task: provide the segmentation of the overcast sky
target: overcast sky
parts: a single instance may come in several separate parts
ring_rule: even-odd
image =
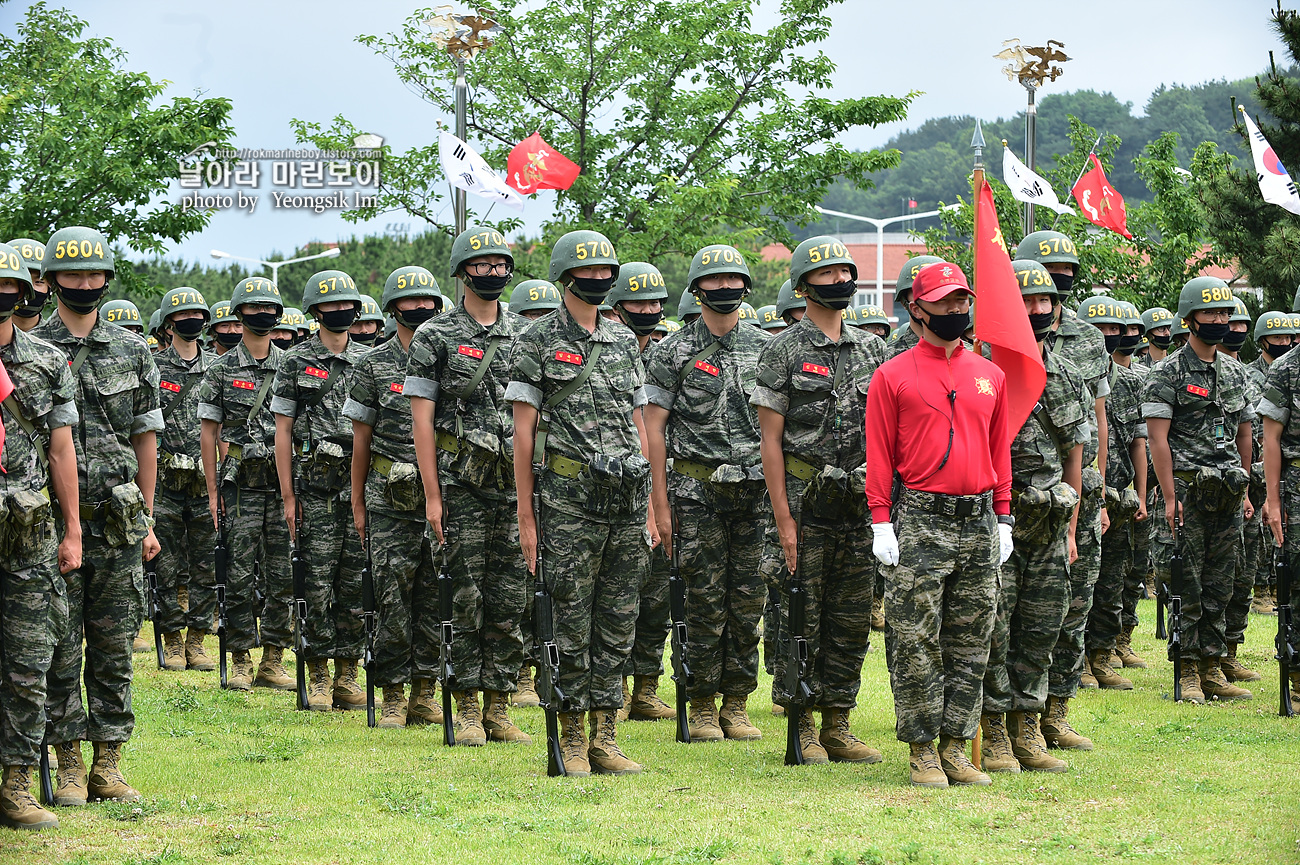
[[[1017,37],[1034,46],[1057,38],[1071,57],[1062,77],[1044,88],[1041,95],[1078,89],[1108,90],[1140,112],[1156,85],[1249,77],[1264,69],[1270,49],[1286,56],[1268,21],[1273,0],[1094,0],[1090,3],[1022,2],[971,3],[966,0],[887,2],[848,0],[835,11],[831,37],[821,46],[838,65],[833,96],[901,95],[911,90],[925,91],[914,102],[906,123],[859,131],[843,140],[851,148],[877,147],[900,130],[943,115],[1010,116],[1025,107],[1025,92],[1001,74],[1002,61],[993,58],[1004,39]],[[424,3],[236,0],[203,3],[150,0],[51,0],[90,22],[89,34],[109,38],[128,54],[128,67],[171,82],[170,94],[184,96],[199,91],[232,99],[237,148],[295,147],[290,118],[328,123],[338,113],[381,136],[399,152],[434,138],[438,114],[402,86],[388,61],[353,41],[356,35],[396,31],[409,13]],[[311,240],[330,241],[399,224],[419,232],[424,224],[402,213],[356,227],[330,212],[319,216],[270,208],[270,179],[264,175],[257,213],[220,212],[205,230],[173,248],[170,254],[208,261],[213,247],[252,258],[292,250]],[[11,37],[30,3],[10,2],[0,6],[0,29]],[[550,208],[545,193],[524,212],[530,225],[537,226]]]

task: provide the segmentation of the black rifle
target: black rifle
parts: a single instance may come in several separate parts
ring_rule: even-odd
[[[1165,618],[1170,598],[1170,590],[1167,582],[1157,575],[1156,595],[1157,611],[1155,637],[1162,640],[1167,639],[1166,622]]]
[[[560,748],[558,712],[570,712],[570,701],[560,688],[558,681],[560,670],[558,647],[555,642],[552,601],[544,570],[544,540],[542,531],[540,482],[541,466],[534,466],[533,507],[537,539],[536,562],[534,574],[534,632],[538,670],[538,687],[539,699],[545,715],[547,743],[547,773],[550,777],[567,776]]]
[[[788,650],[784,675],[784,689],[789,695],[790,704],[786,707],[787,723],[787,746],[785,756],[785,765],[804,765],[804,756],[799,736],[799,726],[803,712],[811,705],[812,693],[808,683],[809,657],[809,646],[805,635],[806,627],[806,603],[807,597],[802,575],[801,516],[796,524],[797,555],[795,568],[789,575],[787,594],[788,621],[787,626],[787,640]]]
[[[47,721],[45,734],[40,747],[39,767],[40,781],[40,791],[43,804],[47,807],[54,807],[54,790],[52,782],[48,743],[52,729],[52,724]]]
[[[374,672],[373,668],[376,631],[377,609],[372,570],[372,561],[369,520],[367,518],[365,533],[365,563],[361,574],[362,616],[365,632],[365,647],[364,662],[366,678],[366,691],[367,725],[372,728],[376,727]]]
[[[1181,588],[1183,573],[1183,552],[1181,547],[1180,526],[1181,513],[1177,513],[1174,528],[1174,548],[1170,563],[1170,580],[1165,590],[1167,595],[1169,608],[1168,627],[1168,658],[1173,664],[1174,681],[1173,686],[1173,699],[1176,703],[1182,700],[1181,682],[1182,672],[1181,618],[1182,612]]]
[[[227,520],[223,502],[218,498],[218,521],[214,554],[215,574],[215,587],[217,610],[216,630],[218,638],[220,687],[226,688],[228,683],[227,647],[227,605],[226,593],[228,581],[229,553],[227,543]]]
[[[694,677],[688,662],[688,635],[685,617],[686,597],[685,583],[680,573],[679,545],[680,541],[674,509],[670,506],[670,518],[672,533],[672,548],[669,573],[670,605],[670,627],[673,673],[672,678],[675,684],[676,724],[676,740],[681,743],[691,743],[687,713],[687,689],[694,685]]]
[[[301,710],[309,710],[307,677],[305,656],[307,649],[307,640],[306,636],[307,616],[306,588],[307,580],[307,563],[302,551],[302,527],[301,506],[299,503],[295,516],[294,540],[291,549],[291,564],[293,599],[293,610],[295,622],[294,641],[296,664],[297,708]]]
[[[441,565],[438,576],[439,607],[440,611],[439,635],[440,639],[438,680],[441,687],[441,703],[443,714],[443,741],[446,746],[456,746],[451,693],[458,688],[456,676],[452,663],[453,631],[452,617],[453,605],[453,580],[447,565],[445,543],[442,550]]]
[[[1300,662],[1300,650],[1297,646],[1297,638],[1290,601],[1292,577],[1289,560],[1283,549],[1277,548],[1275,555],[1278,627],[1275,641],[1276,659],[1279,663],[1280,701],[1279,716],[1292,717],[1296,714],[1290,697],[1290,675]]]
[[[148,616],[153,625],[155,650],[157,666],[159,670],[165,669],[163,637],[159,624],[159,594],[157,568],[157,553],[153,558],[144,562],[144,572],[148,595]]]

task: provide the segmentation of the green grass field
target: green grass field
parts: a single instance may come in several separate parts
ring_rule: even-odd
[[[1264,674],[1252,701],[1195,706],[1169,702],[1170,667],[1150,633],[1154,602],[1142,602],[1143,625],[1134,645],[1153,667],[1130,671],[1134,692],[1085,692],[1072,705],[1072,721],[1098,745],[1092,753],[1068,754],[1068,774],[995,775],[993,787],[922,791],[908,786],[907,749],[893,737],[893,711],[879,634],[868,657],[854,731],[886,754],[882,765],[784,767],[784,721],[769,714],[767,677],[749,706],[766,739],[758,743],[675,744],[669,722],[620,724],[620,743],[645,769],[640,776],[619,778],[547,779],[541,709],[514,709],[516,721],[538,741],[530,747],[442,748],[439,728],[367,730],[363,713],[296,713],[291,694],[258,689],[250,695],[219,690],[215,673],[161,673],[148,655],[136,655],[136,731],[123,762],[129,781],[145,795],[142,802],[59,809],[60,829],[33,835],[0,829],[2,863],[492,863],[820,863],[959,863],[1131,861],[1193,863],[1300,862],[1300,721],[1277,718],[1277,676],[1271,648],[1276,619],[1253,616],[1241,658]],[[672,683],[665,678],[661,693],[671,701]]]

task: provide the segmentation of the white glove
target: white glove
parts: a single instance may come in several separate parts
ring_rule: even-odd
[[[1000,564],[1004,564],[1010,557],[1014,549],[1014,545],[1012,535],[1012,526],[1002,523],[998,524],[1000,548]]]
[[[872,530],[874,535],[873,548],[873,553],[880,563],[889,566],[898,566],[900,556],[898,543],[892,523],[887,523],[872,524]]]

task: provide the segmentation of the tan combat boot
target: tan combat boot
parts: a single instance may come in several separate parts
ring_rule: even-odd
[[[948,778],[941,767],[934,741],[922,743],[911,743],[909,763],[911,784],[918,786],[940,788],[945,788],[949,786]]]
[[[1095,689],[1099,687],[1099,683],[1091,668],[1089,658],[1085,652],[1083,670],[1081,675],[1080,688]]]
[[[82,757],[80,740],[55,745],[58,767],[56,778],[55,805],[61,807],[83,806],[88,802],[88,773]]]
[[[960,785],[987,786],[991,784],[991,778],[974,766],[967,755],[967,740],[940,735],[939,754],[940,766],[950,785]]]
[[[233,650],[231,654],[231,661],[227,673],[227,689],[251,691],[254,672],[253,664],[248,650]]]
[[[12,828],[38,831],[58,827],[59,821],[55,815],[41,806],[31,794],[33,766],[3,766],[3,782],[0,786],[0,821]]]
[[[871,618],[871,629],[875,631],[884,631],[885,627],[885,619],[883,609],[883,598],[876,596],[873,600]]]
[[[90,801],[138,801],[141,797],[139,793],[129,786],[120,769],[122,743],[93,742],[94,756],[88,779],[88,790]]]
[[[776,717],[783,717],[785,713],[785,709],[781,705],[774,703],[772,706],[771,711],[772,715]]]
[[[812,709],[799,710],[798,729],[799,741],[805,764],[824,764],[829,762],[829,755],[820,740],[815,718]]]
[[[1252,601],[1251,611],[1257,614],[1263,615],[1276,616],[1276,598],[1275,594],[1276,590],[1274,586],[1262,586],[1257,588],[1255,595]]]
[[[1201,677],[1198,660],[1193,658],[1184,658],[1182,662],[1182,674],[1179,681],[1182,701],[1197,704],[1204,704],[1206,696],[1201,687]]]
[[[850,708],[827,708],[822,710],[822,727],[818,738],[829,759],[838,762],[854,762],[877,763],[883,760],[881,752],[865,744],[852,733],[850,726]]]
[[[583,727],[584,712],[574,712],[572,713],[559,713],[558,718],[561,725],[561,736],[560,747],[562,760],[567,777],[588,777],[591,773],[591,767],[588,758],[588,744]]]
[[[1094,746],[1092,741],[1078,733],[1067,720],[1069,698],[1048,696],[1047,700],[1046,711],[1043,715],[1040,724],[1040,729],[1048,748],[1092,751]]]
[[[404,691],[404,684],[382,686],[382,707],[377,723],[377,728],[400,728],[406,726],[407,716],[407,702]]]
[[[999,714],[982,714],[981,721],[983,739],[981,751],[982,767],[985,772],[1000,772],[1017,773],[1021,771],[1020,764],[1013,752],[1010,739],[1007,732],[1003,715]]]
[[[188,631],[184,647],[185,664],[187,669],[208,672],[216,670],[216,664],[206,652],[204,644],[205,631],[191,627]]]
[[[451,693],[456,703],[456,714],[454,720],[454,729],[456,744],[461,746],[480,747],[486,744],[487,738],[483,723],[482,708],[477,690],[465,690]]]
[[[1292,671],[1289,676],[1290,682],[1290,693],[1293,704],[1300,704],[1300,672]]]
[[[326,659],[307,660],[308,685],[307,694],[309,711],[328,711],[332,708],[331,685],[328,663]]]
[[[181,632],[163,633],[163,669],[167,671],[182,671],[186,670],[184,641]]]
[[[719,725],[725,738],[742,741],[756,741],[762,739],[762,732],[752,724],[747,714],[747,696],[724,695],[719,716]]]
[[[255,685],[280,690],[296,690],[296,679],[288,673],[283,664],[284,648],[268,645],[263,647],[263,654],[256,673]]]
[[[657,695],[658,676],[635,676],[629,713],[629,718],[633,720],[675,720],[677,716],[675,708],[669,705]]]
[[[588,760],[592,770],[597,773],[619,775],[640,773],[642,766],[626,757],[616,743],[616,712],[609,710],[591,710],[589,714],[591,730],[590,741],[587,751]]]
[[[1228,681],[1221,667],[1221,662],[1218,657],[1202,659],[1200,667],[1201,688],[1205,696],[1223,700],[1253,699],[1252,692]]]
[[[518,707],[539,707],[541,704],[530,665],[526,663],[520,670],[517,679],[517,690],[512,696],[512,703]]]
[[[348,710],[364,709],[366,705],[366,691],[358,682],[358,661],[354,659],[335,659],[335,676],[332,687],[332,696],[334,705],[341,709]]]
[[[1246,667],[1237,657],[1239,644],[1229,643],[1227,657],[1220,660],[1220,667],[1228,681],[1232,682],[1247,681],[1257,681],[1261,679],[1261,674]]]
[[[623,701],[621,706],[617,711],[617,721],[621,722],[629,720],[632,699],[626,675],[622,680],[623,688],[622,695]]]
[[[1007,729],[1011,740],[1013,753],[1023,768],[1031,771],[1064,772],[1068,771],[1068,765],[1063,761],[1049,754],[1038,724],[1040,718],[1036,712],[1018,712],[1007,712]]]
[[[1119,656],[1123,667],[1144,669],[1148,666],[1145,661],[1132,650],[1132,642],[1133,626],[1125,626],[1117,638],[1116,643],[1116,652]]]
[[[489,738],[494,741],[523,744],[531,744],[533,740],[530,735],[519,728],[509,717],[509,697],[505,692],[485,691],[484,696],[485,701],[482,725]]]
[[[1094,676],[1100,688],[1116,690],[1133,690],[1133,682],[1119,674],[1111,664],[1110,660],[1111,650],[1107,649],[1094,650],[1089,661]]]
[[[437,698],[437,679],[413,679],[411,694],[407,709],[408,724],[443,724],[443,715],[441,705]]]
[[[704,742],[721,741],[725,737],[718,720],[716,704],[713,697],[698,700],[692,699],[689,704],[688,721],[688,731],[692,742]]]
[[[134,637],[131,651],[135,654],[146,653],[154,650],[153,643],[143,636],[143,627]]]

